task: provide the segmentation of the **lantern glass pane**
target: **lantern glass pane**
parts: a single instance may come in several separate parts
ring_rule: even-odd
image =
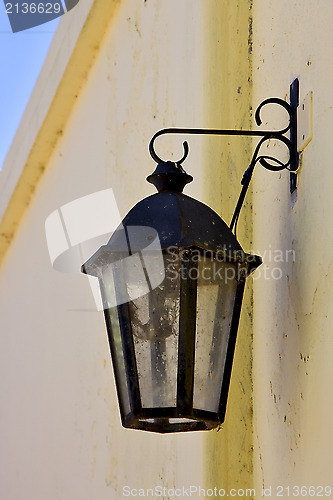
[[[161,284],[153,289],[149,293],[129,302],[129,308],[136,357],[142,408],[168,407],[176,407],[178,348],[179,312],[180,290],[180,279],[177,270],[177,263],[172,260],[169,255],[164,255],[165,277]]]
[[[220,262],[210,257],[200,256],[198,263],[197,312],[196,342],[195,355],[193,408],[214,412],[218,412],[225,363],[237,286],[236,275],[237,268],[235,264],[226,262]]]
[[[113,337],[110,342],[113,349],[114,367],[117,367],[117,384],[120,402],[123,408],[124,413],[127,414],[130,412],[130,405],[128,388],[126,374],[123,346],[123,341],[121,336],[119,319],[118,315],[118,311],[116,307],[107,308],[107,304],[115,297],[115,287],[112,273],[108,273],[103,276],[103,282],[100,278],[100,285],[103,303],[105,308],[104,311],[107,324],[111,326],[112,331],[108,331],[108,335]]]

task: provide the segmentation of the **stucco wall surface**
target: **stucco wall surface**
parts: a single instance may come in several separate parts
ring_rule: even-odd
[[[1,349],[0,354],[0,385],[3,401],[0,419],[0,497],[7,500],[40,499],[83,500],[122,499],[124,485],[133,489],[146,488],[203,485],[202,468],[202,433],[166,436],[122,429],[120,420],[103,314],[94,310],[94,302],[86,276],[60,273],[51,268],[43,226],[49,214],[63,205],[88,194],[111,187],[122,217],[140,198],[153,193],[153,187],[144,181],[156,166],[148,155],[148,142],[156,131],[165,126],[193,126],[202,123],[203,110],[202,97],[202,2],[194,0],[145,2],[126,0],[119,6],[88,77],[79,89],[79,95],[54,149],[2,264],[0,280]],[[187,166],[195,180],[186,192],[202,200],[200,160],[200,146],[193,144]],[[157,143],[158,153],[172,159],[182,155],[182,139],[164,139]]]
[[[252,1],[225,1],[215,0],[205,4],[205,32],[206,46],[204,76],[205,127],[221,129],[249,129],[253,126],[252,95]],[[209,432],[205,441],[205,464],[206,484],[210,486],[215,485],[227,494],[231,492],[244,490],[253,488],[253,437],[252,402],[252,279],[248,278],[246,285],[235,354],[225,422],[220,430]],[[240,181],[250,161],[252,153],[252,141],[245,137],[215,137],[203,139],[204,148],[203,177],[202,181],[205,194],[210,203],[226,222],[230,223],[234,211],[241,187]],[[238,238],[245,251],[253,249],[252,231],[252,197],[250,188],[245,201],[238,227]]]
[[[0,497],[8,500],[35,499],[122,499],[124,485],[135,490],[164,486],[168,488],[192,486],[254,489],[260,498],[262,486],[274,497],[280,492],[289,497],[294,486],[319,487],[330,486],[333,442],[331,389],[333,345],[331,338],[333,277],[332,264],[333,235],[329,218],[333,208],[331,154],[333,64],[331,58],[333,7],[327,0],[313,2],[277,0],[181,0],[129,0],[105,2],[106,11],[96,2],[81,3],[73,25],[76,9],[62,19],[58,39],[52,49],[0,177],[2,224],[0,234],[0,315],[1,321],[0,390],[4,398],[0,415]],[[238,235],[244,249],[263,256],[264,264],[247,286],[238,339],[225,426],[217,431],[168,436],[125,430],[121,426],[103,315],[97,310],[85,275],[55,272],[50,263],[43,224],[50,213],[83,196],[112,187],[121,217],[140,199],[155,191],[144,179],[155,167],[146,147],[153,134],[162,127],[251,128],[254,108],[266,97],[288,98],[290,82],[297,76],[300,81],[300,100],[313,91],[313,138],[302,154],[297,193],[290,195],[288,173],[271,173],[257,166],[253,181],[253,193],[249,192],[240,219]],[[190,138],[190,154],[183,167],[195,178],[184,192],[210,205],[229,222],[240,190],[240,179],[251,157],[252,141],[245,138]],[[182,156],[182,137],[160,137],[155,145],[159,156],[176,160]],[[269,111],[263,112],[264,128],[278,127],[286,118]]]
[[[297,191],[292,197],[289,192],[289,177],[287,173],[275,174],[258,168],[254,180],[254,247],[264,258],[267,274],[254,282],[254,425],[256,460],[256,486],[272,487],[272,497],[277,496],[277,486],[281,485],[283,495],[297,493],[297,486],[315,486],[314,490],[302,489],[305,497],[328,493],[320,487],[333,486],[332,462],[333,437],[332,368],[333,345],[332,341],[333,287],[332,263],[333,237],[331,218],[333,211],[332,184],[332,147],[331,132],[333,125],[332,87],[333,83],[332,36],[333,6],[331,2],[321,0],[314,2],[256,0],[254,4],[253,41],[254,51],[253,58],[254,106],[267,97],[274,96],[285,97],[293,78],[299,77],[301,102],[309,92],[313,91],[313,139],[303,151]],[[276,126],[271,121],[271,116],[267,115],[266,126]]]

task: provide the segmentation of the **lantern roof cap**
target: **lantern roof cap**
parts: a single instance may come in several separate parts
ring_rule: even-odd
[[[138,202],[125,217],[122,223],[123,227],[132,226],[148,226],[156,230],[160,239],[161,248],[165,249],[171,246],[182,248],[194,247],[215,252],[219,250],[242,251],[241,246],[229,228],[219,215],[206,205],[182,193],[166,190],[152,195]],[[115,234],[110,240],[108,244],[112,244]]]
[[[114,261],[144,249],[153,248],[152,242],[155,242],[154,251],[156,250],[156,237],[159,241],[158,248],[163,251],[169,250],[198,249],[204,253],[219,254],[225,261],[237,261],[246,264],[248,274],[262,263],[260,257],[253,255],[245,254],[241,246],[228,226],[216,212],[206,205],[180,192],[164,190],[141,200],[130,210],[105,246],[101,247],[82,267],[82,271],[96,276],[99,269],[108,261]]]

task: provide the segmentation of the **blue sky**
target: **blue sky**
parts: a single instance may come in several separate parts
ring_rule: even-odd
[[[4,160],[14,136],[27,103],[47,53],[60,18],[54,20],[37,27],[16,33],[12,33],[11,28],[5,9],[4,3],[0,0],[0,65],[1,69],[0,88],[0,168],[2,167]]]

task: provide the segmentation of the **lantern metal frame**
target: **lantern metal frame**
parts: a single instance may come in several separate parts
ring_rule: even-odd
[[[213,429],[224,422],[231,372],[245,282],[247,276],[261,264],[261,257],[245,253],[224,221],[206,205],[181,193],[185,177],[188,181],[191,176],[180,170],[171,162],[164,162],[150,178],[150,182],[158,185],[162,191],[140,201],[126,216],[108,244],[100,248],[81,268],[84,273],[99,277],[103,296],[105,297],[103,281],[98,272],[106,263],[117,261],[117,252],[120,259],[127,252],[123,247],[128,245],[131,255],[143,246],[140,235],[144,223],[160,235],[160,248],[163,253],[172,247],[176,253],[180,255],[180,266],[186,276],[197,267],[197,261],[193,257],[194,253],[213,258],[219,255],[219,262],[229,263],[237,269],[235,298],[233,304],[225,363],[217,411],[211,412],[195,408],[193,399],[196,322],[197,280],[180,277],[180,299],[176,396],[176,406],[152,407],[144,407],[142,401],[129,303],[118,303],[117,313],[124,357],[124,368],[120,368],[114,328],[111,323],[112,311],[108,304],[104,303],[104,312],[113,363],[122,423],[123,427],[162,433]],[[135,241],[136,249],[131,243],[128,228],[138,228],[139,237]],[[121,380],[120,371],[122,376],[126,375],[127,393],[129,397],[128,405],[124,400],[124,380]],[[171,215],[171,221],[163,222],[163,217],[154,217],[162,211]],[[164,189],[172,179],[173,190]],[[146,244],[152,238],[144,236]],[[177,218],[180,223],[178,227],[174,224]],[[179,208],[175,210],[175,201]],[[189,224],[189,216],[193,222]],[[182,231],[186,227],[186,234]]]
[[[117,304],[117,315],[121,337],[124,368],[129,401],[125,409],[124,397],[116,342],[112,330],[110,307],[104,303],[104,312],[113,363],[122,423],[124,427],[163,433],[212,429],[223,423],[225,417],[234,353],[246,277],[262,263],[260,257],[244,253],[236,238],[236,229],[239,216],[256,163],[271,171],[289,170],[291,174],[291,192],[296,188],[295,180],[298,169],[297,134],[297,111],[299,86],[297,78],[290,87],[290,104],[278,98],[265,99],[257,108],[255,118],[257,125],[261,124],[261,111],[264,106],[274,104],[282,107],[289,114],[289,124],[279,131],[170,128],[159,130],[150,141],[149,150],[154,161],[158,164],[154,173],[146,179],[155,185],[159,193],[140,201],[122,221],[121,230],[126,230],[126,243],[130,243],[126,227],[148,226],[165,236],[161,240],[162,252],[173,245],[181,256],[181,266],[192,270],[198,264],[193,258],[193,251],[197,250],[203,255],[206,251],[213,257],[219,252],[224,252],[224,262],[233,264],[238,270],[224,369],[219,396],[219,404],[216,412],[195,408],[193,403],[197,297],[197,280],[180,278],[179,319],[176,401],[175,406],[145,407],[142,403],[129,301]],[[184,171],[182,165],[189,152],[188,142],[183,142],[184,156],[176,162],[164,161],[157,155],[154,146],[155,140],[165,134],[219,135],[261,137],[255,149],[251,162],[242,179],[243,186],[229,228],[220,217],[207,206],[183,194],[182,190],[187,183],[192,181],[192,177]],[[100,248],[82,267],[82,273],[99,276],[102,295],[104,284],[99,271],[106,262],[114,260],[112,252],[119,244],[117,230],[108,244]],[[282,142],[289,150],[289,158],[284,162],[270,155],[260,155],[260,149],[264,142],[272,139]],[[172,218],[166,222],[160,215],[162,210]],[[202,217],[207,221],[208,229],[203,227]],[[229,252],[225,251],[229,244]]]
[[[245,283],[245,278],[238,281],[231,325],[218,411],[212,412],[193,408],[194,370],[193,371],[195,348],[195,328],[196,288],[197,282],[193,280],[187,280],[192,290],[185,290],[181,285],[181,297],[178,353],[177,386],[177,397],[176,406],[170,407],[149,408],[143,407],[140,394],[139,379],[133,337],[131,333],[123,337],[127,341],[124,346],[125,364],[132,369],[127,378],[128,388],[131,399],[130,403],[131,411],[126,413],[122,404],[120,406],[122,425],[127,428],[163,433],[203,430],[211,430],[224,422],[231,373],[242,301]],[[129,303],[117,305],[120,327],[124,331],[130,332],[130,322]],[[113,363],[116,358],[114,339],[110,333],[112,329],[108,314],[105,315]],[[120,394],[120,383],[115,369],[115,376],[118,398]],[[188,421],[176,423],[171,420],[180,418]],[[156,424],[157,418],[163,426]],[[190,260],[186,264],[194,264]]]

